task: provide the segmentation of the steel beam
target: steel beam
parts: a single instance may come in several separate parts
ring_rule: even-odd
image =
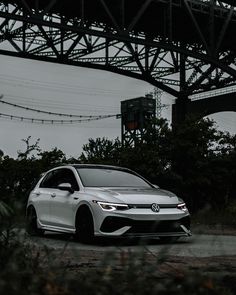
[[[236,81],[236,47],[234,50],[234,41],[229,42],[229,33],[236,25],[236,13],[235,8],[216,0],[203,1],[199,0],[139,0],[131,13],[129,3],[123,0],[117,0],[113,2],[106,0],[92,0],[98,5],[99,11],[95,16],[88,6],[88,1],[78,0],[77,4],[65,6],[66,1],[52,0],[48,1],[43,10],[40,1],[27,0],[9,1],[0,1],[0,53],[9,55],[87,67],[101,69],[144,80],[175,96],[179,100],[186,100],[189,95],[209,89],[230,85]],[[60,5],[67,8],[77,5],[78,11],[76,17],[73,10],[66,13],[59,9]],[[193,40],[184,40],[186,27],[193,28],[192,35]],[[182,17],[189,22],[182,25],[183,33],[178,32],[176,25],[180,26]],[[147,18],[154,9],[159,18]],[[202,26],[202,20],[207,20],[208,28]],[[230,47],[224,47],[226,39]],[[216,27],[220,29],[216,33]],[[162,14],[167,16],[162,18]]]

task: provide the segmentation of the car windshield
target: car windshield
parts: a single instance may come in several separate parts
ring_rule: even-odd
[[[77,168],[78,173],[84,186],[87,187],[140,187],[151,188],[150,184],[140,177],[127,171],[103,168]]]

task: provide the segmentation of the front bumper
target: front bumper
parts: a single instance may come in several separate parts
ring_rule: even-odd
[[[110,216],[105,218],[100,229],[104,235],[113,235],[137,237],[146,236],[155,236],[159,237],[164,236],[173,236],[177,237],[184,236],[191,236],[190,227],[190,220],[189,216],[184,217],[178,220],[156,220],[154,221],[150,220],[144,221],[146,220],[134,220],[127,218]]]
[[[189,213],[176,208],[163,208],[157,213],[152,212],[150,208],[140,209],[131,209],[126,211],[120,212],[122,211],[108,212],[102,211],[97,205],[94,213],[95,223],[95,236],[127,237],[165,237],[163,236],[172,237],[191,236],[190,227],[190,217]]]
[[[93,203],[94,231],[95,236],[112,237],[172,237],[191,236],[190,227],[190,215],[188,211],[182,210],[176,207],[176,205],[160,205],[160,212],[153,212],[151,209],[151,205],[134,206],[130,209],[126,210],[118,210],[110,212],[101,209],[98,205]]]

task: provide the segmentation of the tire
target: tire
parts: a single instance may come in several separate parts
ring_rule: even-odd
[[[37,221],[37,215],[35,209],[31,206],[30,206],[27,211],[26,222],[26,231],[29,235],[34,236],[42,236],[44,234],[44,230],[38,228]]]
[[[83,243],[90,243],[93,241],[94,237],[94,227],[93,218],[91,213],[89,209],[85,208],[83,208],[78,211],[76,221],[76,236],[75,234],[76,240],[77,240]]]

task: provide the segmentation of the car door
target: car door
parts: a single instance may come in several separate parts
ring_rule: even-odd
[[[51,203],[51,223],[53,226],[62,228],[70,230],[74,229],[75,212],[79,198],[79,187],[75,176],[72,170],[68,168],[60,168],[58,170],[56,182],[57,182],[57,188],[59,184],[66,183],[70,183],[72,187],[75,192],[73,194],[67,191],[56,189],[54,193],[55,193]]]
[[[54,192],[55,194],[55,187],[54,182],[55,184],[56,171],[54,170],[49,172],[43,177],[43,178],[38,187],[33,192],[35,196],[34,203],[39,221],[42,225],[50,225],[51,223],[51,204],[53,197]]]

